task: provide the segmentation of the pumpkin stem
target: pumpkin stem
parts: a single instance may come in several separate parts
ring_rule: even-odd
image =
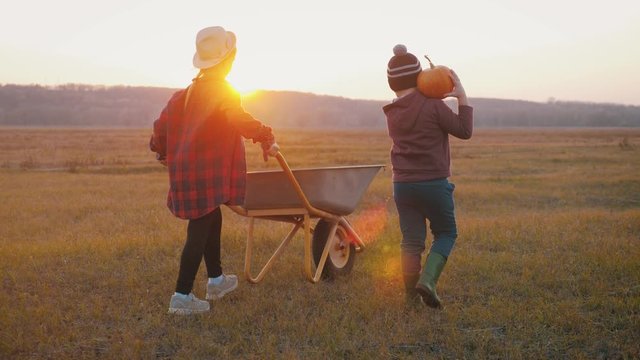
[[[431,69],[435,68],[434,64],[431,62],[430,58],[426,55],[423,56],[428,60],[428,61]]]

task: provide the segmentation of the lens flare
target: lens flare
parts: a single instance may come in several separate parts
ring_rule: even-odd
[[[386,227],[388,218],[388,214],[386,206],[386,203],[381,203],[377,205],[360,212],[358,216],[351,220],[353,228],[354,228],[364,243],[369,244],[375,242],[379,237]]]

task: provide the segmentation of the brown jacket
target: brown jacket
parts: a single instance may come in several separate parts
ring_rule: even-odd
[[[394,182],[418,182],[450,177],[450,163],[449,134],[462,139],[470,139],[473,129],[473,108],[469,106],[459,106],[457,115],[441,100],[425,97],[421,92],[415,91],[384,106],[383,110],[386,114],[389,135],[393,142],[391,153],[391,158]]]

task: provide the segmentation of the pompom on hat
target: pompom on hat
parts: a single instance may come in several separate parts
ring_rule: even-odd
[[[393,47],[394,56],[388,61],[387,75],[389,86],[394,91],[398,91],[418,86],[417,85],[417,79],[418,75],[422,70],[421,65],[417,57],[407,51],[406,45],[399,44]]]
[[[223,27],[217,26],[204,28],[198,32],[196,38],[196,52],[193,58],[193,66],[200,69],[206,69],[215,66],[221,62],[235,50],[236,46],[236,37],[234,33],[230,31],[226,31]]]

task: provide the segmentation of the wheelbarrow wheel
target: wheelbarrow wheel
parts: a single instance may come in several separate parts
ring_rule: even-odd
[[[318,266],[327,241],[331,241],[328,255],[325,264],[322,274],[322,278],[326,280],[334,279],[338,276],[343,276],[349,274],[353,268],[356,251],[354,244],[347,239],[347,234],[343,227],[339,225],[332,239],[328,239],[332,224],[320,218],[313,232],[312,250],[315,264]]]

